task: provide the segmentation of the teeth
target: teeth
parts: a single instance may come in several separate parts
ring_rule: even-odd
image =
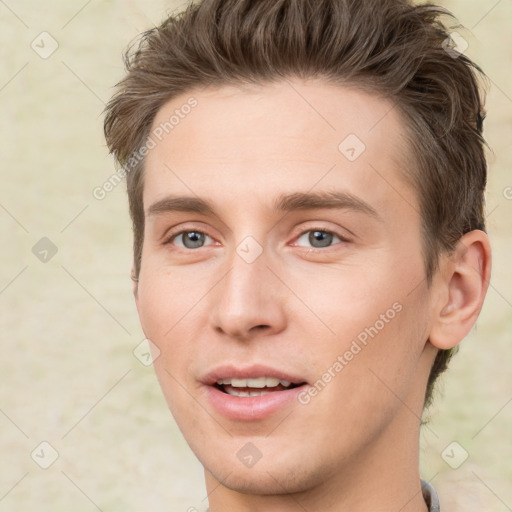
[[[226,389],[226,392],[232,396],[243,397],[261,396],[269,394],[269,392],[265,391],[239,391],[232,387]]]
[[[276,387],[280,384],[285,387],[291,386],[291,382],[284,380],[280,380],[276,378],[266,377],[260,377],[258,378],[240,379],[236,378],[226,379],[221,379],[217,381],[217,384],[222,385],[228,385],[235,388],[255,388],[259,389],[267,387],[271,388]]]

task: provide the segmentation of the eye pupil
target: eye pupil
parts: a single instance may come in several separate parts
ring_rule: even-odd
[[[315,247],[325,247],[329,246],[332,242],[333,235],[329,233],[321,231],[311,231],[309,237],[309,242]],[[314,245],[319,242],[321,245]]]
[[[188,248],[195,248],[200,247],[204,242],[204,234],[199,232],[189,231],[184,234],[183,241],[184,246]]]

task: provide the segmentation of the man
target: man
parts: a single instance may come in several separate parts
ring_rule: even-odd
[[[419,476],[418,442],[422,411],[431,399],[434,381],[446,366],[454,348],[470,331],[480,312],[490,277],[490,245],[484,230],[483,201],[486,173],[482,134],[483,109],[474,64],[455,50],[440,19],[444,11],[433,6],[416,6],[405,0],[204,0],[143,35],[139,47],[127,57],[127,74],[107,108],[105,131],[109,147],[126,172],[134,236],[134,292],[142,328],[154,351],[156,372],[169,407],[190,447],[204,466],[210,511],[375,511],[420,512],[440,510],[435,490]]]

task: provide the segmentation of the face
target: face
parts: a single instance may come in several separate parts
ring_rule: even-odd
[[[223,481],[222,487],[252,493],[299,492],[344,473],[347,482],[356,467],[397,448],[391,440],[417,433],[426,381],[434,354],[428,343],[432,289],[427,288],[421,248],[421,227],[418,200],[403,176],[409,163],[402,121],[389,103],[366,93],[324,83],[294,81],[243,89],[228,87],[201,90],[174,99],[159,110],[152,129],[160,127],[193,96],[198,103],[146,156],[144,199],[146,227],[136,302],[143,330],[161,352],[154,365],[166,400],[184,436],[206,469],[207,481]]]

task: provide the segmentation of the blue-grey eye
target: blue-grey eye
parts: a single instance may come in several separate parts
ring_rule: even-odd
[[[210,237],[204,233],[197,231],[183,231],[174,237],[174,242],[177,246],[182,247],[186,249],[194,249],[202,247],[205,243],[206,239]],[[181,239],[182,243],[176,243]]]
[[[304,232],[298,239],[297,242],[307,236],[307,242],[314,248],[321,248],[328,247],[333,244],[333,240],[336,238],[339,242],[341,239],[335,234],[328,231],[318,230],[312,230]],[[302,246],[304,245],[299,243],[297,244]]]

